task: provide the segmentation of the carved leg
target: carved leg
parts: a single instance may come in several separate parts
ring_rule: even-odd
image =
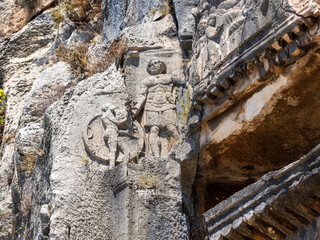
[[[156,157],[160,157],[160,141],[159,136],[160,128],[157,126],[152,126],[150,132],[150,134],[149,143],[152,155]]]
[[[167,124],[167,129],[169,136],[176,140],[179,140],[180,138],[180,136],[175,125],[171,124],[169,124],[168,126]]]
[[[108,155],[110,168],[113,168],[115,165],[117,149],[117,145],[118,139],[117,132],[109,132],[111,133],[106,133],[104,136],[104,140],[107,140],[109,149],[109,151]]]

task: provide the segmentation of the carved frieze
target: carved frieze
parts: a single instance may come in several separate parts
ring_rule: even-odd
[[[317,33],[319,26],[316,20],[320,13],[319,3],[312,1],[267,1],[263,0],[255,1],[218,1],[214,3],[206,1],[192,12],[198,20],[196,32],[195,54],[190,65],[190,72],[189,81],[194,87],[193,99],[204,106],[204,119],[210,119],[218,115],[232,105],[234,100],[240,98],[271,79],[279,67],[286,66],[292,63],[303,55]]]

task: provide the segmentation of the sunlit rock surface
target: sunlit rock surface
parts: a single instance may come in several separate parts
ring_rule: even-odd
[[[0,2],[0,72],[1,86],[7,94],[5,121],[2,132],[0,171],[0,239],[226,239],[230,240],[255,239],[319,239],[319,154],[320,132],[319,114],[320,30],[320,1],[212,0],[187,1],[87,0],[69,2],[35,1],[10,1]]]

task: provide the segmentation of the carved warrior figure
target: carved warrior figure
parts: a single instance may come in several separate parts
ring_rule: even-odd
[[[132,122],[127,110],[125,107],[116,107],[110,103],[106,103],[101,109],[101,113],[90,120],[86,127],[86,129],[83,134],[83,138],[86,149],[91,156],[100,161],[109,162],[110,168],[113,168],[117,163],[130,161],[138,157],[138,156],[142,150],[144,142],[144,131],[137,121]]]
[[[166,130],[167,136],[178,140],[180,137],[176,127],[176,118],[175,93],[174,86],[182,83],[179,79],[172,76],[173,75],[166,74],[166,65],[161,61],[157,59],[152,59],[148,65],[147,70],[150,76],[143,80],[141,84],[137,103],[133,110],[134,118],[136,118],[143,109],[142,122],[144,127],[150,129],[149,146],[151,155],[158,157],[166,155],[168,150],[167,147],[167,140],[166,143],[161,142],[161,136]]]

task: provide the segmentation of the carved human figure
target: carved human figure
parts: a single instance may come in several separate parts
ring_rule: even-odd
[[[219,62],[221,58],[221,51],[220,47],[219,38],[221,35],[223,25],[218,25],[217,22],[217,15],[215,14],[210,14],[208,18],[206,31],[205,30],[208,41],[208,51],[210,59],[210,62],[211,66],[215,66],[215,64]]]
[[[183,84],[183,82],[177,78],[169,74],[166,74],[166,65],[161,61],[157,59],[152,59],[149,63],[147,69],[148,73],[152,76],[148,77],[141,82],[137,104],[134,106],[133,113],[135,119],[143,109],[143,116],[142,121],[145,128],[150,128],[149,146],[151,155],[158,157],[163,156],[168,150],[163,147],[160,140],[160,132],[167,131],[168,137],[175,139],[179,139],[180,137],[176,127],[176,117],[175,94],[174,86],[178,84]]]
[[[118,128],[119,127],[124,124],[127,120],[127,118],[126,113],[122,110],[116,110],[115,106],[109,103],[106,103],[102,108],[102,112],[101,121],[104,128],[104,133],[103,137],[106,142],[107,142],[109,151],[108,153],[108,157],[110,162],[110,168],[114,168],[116,161],[116,156],[118,148],[118,139],[119,135]]]
[[[245,18],[242,11],[240,7],[242,3],[238,1],[232,0],[223,1],[217,8],[211,8],[210,11],[209,16],[199,22],[206,22],[205,32],[207,40],[208,47],[208,51],[210,58],[211,66],[214,67],[219,63],[232,51],[239,46],[239,42],[241,42],[242,26],[244,22]]]

